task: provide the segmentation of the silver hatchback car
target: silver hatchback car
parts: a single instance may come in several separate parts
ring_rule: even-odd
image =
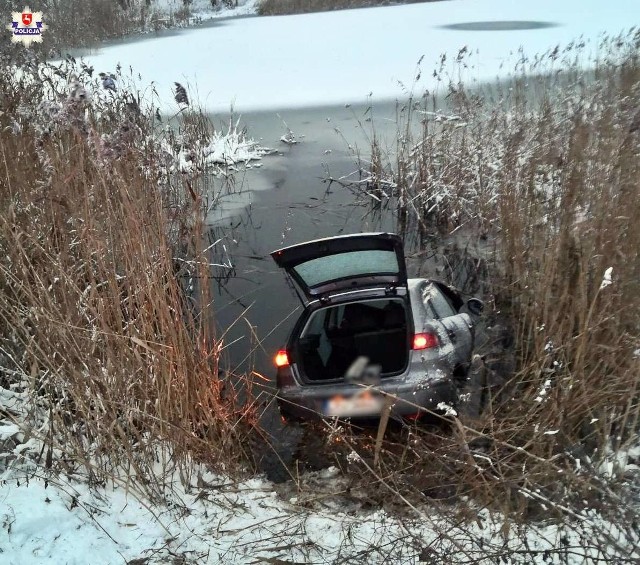
[[[428,279],[408,279],[401,237],[388,233],[363,233],[316,240],[276,250],[271,255],[279,267],[283,268],[295,285],[305,308],[292,331],[285,348],[276,354],[278,402],[282,416],[287,419],[340,418],[376,418],[387,407],[394,416],[417,417],[426,411],[442,410],[457,403],[459,386],[465,381],[470,367],[474,342],[474,326],[470,314],[479,315],[484,307],[480,300],[473,298],[465,303],[459,292],[445,284]]]

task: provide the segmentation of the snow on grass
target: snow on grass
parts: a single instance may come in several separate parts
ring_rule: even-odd
[[[18,116],[36,129],[38,135],[48,133],[60,125],[68,124],[81,108],[83,117],[86,109],[91,108],[93,117],[99,122],[111,123],[123,101],[135,100],[135,87],[130,78],[118,72],[109,76],[114,90],[105,89],[102,85],[103,80],[88,73],[85,65],[76,66],[66,63],[60,66],[40,65],[38,76],[47,78],[40,92],[42,96],[35,111],[30,107],[19,107]],[[175,115],[173,124],[156,128],[148,141],[157,144],[164,154],[166,168],[172,172],[194,173],[205,171],[217,173],[224,167],[226,173],[234,170],[234,166],[244,164],[245,168],[260,167],[259,163],[253,163],[274,152],[249,137],[239,125],[239,120],[230,120],[228,125],[217,128],[210,134],[202,131],[197,138],[181,133],[186,127],[177,125],[199,111],[184,108]],[[103,134],[94,138],[100,155],[107,155],[118,133],[109,135]],[[23,85],[31,85],[35,79],[34,75],[21,71],[17,79]],[[14,119],[13,129],[16,134],[23,126]]]
[[[457,411],[449,404],[448,404],[444,402],[441,402],[437,404],[437,410],[444,412],[445,416],[452,416],[454,417],[458,415]]]
[[[170,164],[169,169],[173,172],[191,173],[201,169],[215,172],[223,168],[227,171],[230,169],[235,170],[235,166],[243,164],[245,168],[260,167],[260,163],[252,163],[261,160],[263,156],[272,154],[273,150],[263,147],[253,139],[248,137],[239,129],[237,123],[231,125],[228,130],[216,130],[209,139],[197,140],[191,144],[185,144],[178,135],[177,143],[172,144],[166,136],[161,138],[160,145],[165,154],[169,157]]]
[[[33,435],[24,444],[28,429],[45,429],[33,398],[26,393],[0,388],[0,429],[12,432],[0,444],[3,456],[13,449],[12,465],[1,465],[7,460],[0,457],[0,551],[3,563],[86,563],[105,564],[137,561],[148,563],[182,562],[187,563],[333,563],[347,560],[370,563],[438,561],[445,557],[448,563],[462,563],[502,555],[510,563],[530,563],[544,556],[547,563],[583,563],[587,558],[640,560],[637,535],[620,529],[619,522],[608,521],[595,510],[587,507],[570,523],[532,522],[525,526],[510,526],[501,515],[492,514],[462,497],[454,506],[423,505],[401,514],[366,509],[367,487],[350,490],[349,479],[334,468],[299,475],[297,483],[276,485],[260,477],[238,480],[212,473],[194,462],[190,479],[170,469],[161,475],[159,462],[155,473],[166,488],[164,498],[151,500],[130,486],[128,477],[115,477],[107,484],[90,487],[66,460],[67,473],[44,471],[36,462],[44,447]],[[624,462],[628,469],[635,467],[640,449],[627,449]],[[459,510],[470,511],[474,520],[461,520]],[[538,492],[530,491],[530,497],[544,499]],[[167,453],[159,451],[158,461],[165,460]],[[394,501],[393,490],[389,489],[389,503]],[[389,488],[376,482],[371,488]],[[54,454],[54,463],[62,454]]]
[[[484,511],[478,511],[475,522],[463,525],[434,508],[424,508],[421,517],[394,517],[383,511],[342,511],[328,499],[310,508],[285,501],[273,484],[259,478],[236,482],[212,474],[198,477],[199,486],[182,487],[178,484],[166,502],[155,505],[137,498],[123,487],[113,486],[92,490],[81,481],[58,478],[33,477],[5,481],[0,494],[0,526],[4,529],[0,544],[4,563],[86,563],[87,555],[92,555],[92,563],[117,563],[146,558],[151,563],[164,563],[171,558],[184,558],[186,562],[201,563],[311,562],[330,563],[349,558],[369,563],[416,562],[428,556],[449,555],[451,563],[485,558],[488,553],[510,555],[509,563],[524,563],[562,546],[569,563],[582,563],[587,556],[597,556],[599,549],[585,543],[587,536],[603,534],[618,540],[620,533],[613,525],[603,522],[594,510],[585,511],[582,522],[574,529],[548,524],[508,528]],[[612,556],[620,550],[614,545],[600,548],[605,555]],[[630,546],[625,557],[638,558],[637,550]],[[551,553],[547,562],[560,562],[560,556]],[[316,478],[329,484],[334,477]]]
[[[546,379],[539,391],[535,399],[534,399],[536,403],[541,403],[544,401],[551,386],[551,381],[550,379]]]
[[[0,385],[0,486],[3,480],[11,476],[14,470],[18,468],[21,472],[34,470],[34,458],[43,453],[43,444],[40,438],[44,436],[48,427],[49,417],[46,411],[38,408],[35,395],[32,397],[27,390],[28,384],[24,381],[19,381],[6,388]]]
[[[240,111],[264,108],[287,108],[364,101],[370,93],[377,99],[405,96],[399,81],[410,87],[414,82],[417,61],[424,55],[423,74],[417,88],[435,90],[440,84],[429,72],[439,63],[441,53],[448,54],[444,69],[467,83],[490,80],[513,71],[520,46],[529,57],[580,37],[596,51],[598,38],[602,32],[617,34],[639,20],[640,4],[635,0],[619,0],[612,4],[595,0],[541,0],[526,3],[503,0],[455,0],[449,1],[288,16],[244,18],[221,21],[210,27],[180,31],[171,35],[105,47],[85,58],[100,71],[110,72],[120,63],[141,73],[144,81],[155,82],[163,108],[175,108],[171,88],[174,81],[197,86],[200,99],[209,111],[227,110],[232,103]],[[473,22],[506,22],[546,22],[555,25],[543,28],[484,31],[468,31],[446,27]],[[473,54],[468,68],[459,68],[455,63],[456,54],[464,45]]]
[[[271,151],[258,145],[253,139],[245,137],[237,128],[233,128],[224,134],[217,130],[213,135],[212,138],[203,150],[203,155],[207,163],[228,165],[239,163],[247,163],[254,160],[260,160],[263,155],[267,154]]]
[[[600,287],[600,291],[601,290],[612,284],[612,277],[613,269],[612,267],[608,267],[605,271]]]

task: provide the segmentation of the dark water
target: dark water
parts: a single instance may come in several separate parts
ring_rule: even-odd
[[[273,447],[262,450],[260,467],[273,481],[288,478],[284,465],[290,465],[300,452],[321,454],[323,450],[313,447],[322,437],[303,438],[303,430],[297,427],[283,426],[272,400],[275,387],[274,355],[284,344],[302,308],[299,299],[269,255],[275,249],[311,239],[364,231],[397,231],[392,210],[372,212],[371,197],[327,179],[347,177],[355,182],[359,177],[358,152],[365,161],[370,155],[371,123],[367,120],[373,114],[377,138],[384,152],[393,155],[396,133],[396,103],[376,104],[373,112],[364,106],[355,108],[335,107],[246,114],[242,118],[250,136],[279,151],[277,155],[265,157],[260,168],[251,169],[236,176],[236,191],[220,198],[219,204],[209,217],[209,243],[217,242],[212,251],[211,262],[230,263],[233,269],[217,268],[218,278],[213,280],[217,333],[224,341],[223,365],[237,374],[260,373],[254,380],[254,394],[260,394],[266,404],[261,421]],[[443,274],[437,261],[421,250],[408,259],[409,276],[436,276],[451,281],[464,291],[465,272]],[[301,142],[288,146],[279,141],[289,127]],[[467,237],[456,231],[455,237]],[[455,262],[449,255],[447,264]]]
[[[234,269],[216,268],[217,275],[228,275],[213,281],[217,331],[226,343],[222,362],[237,374],[253,370],[266,378],[254,378],[256,392],[262,391],[268,404],[274,391],[275,368],[272,360],[276,352],[284,343],[301,310],[300,301],[268,254],[277,248],[311,239],[353,232],[376,230],[395,230],[392,213],[371,214],[367,196],[336,183],[327,182],[328,177],[338,178],[358,171],[357,150],[366,158],[370,152],[369,132],[371,111],[362,106],[354,108],[336,107],[245,114],[241,118],[252,138],[260,140],[261,144],[278,150],[279,154],[265,157],[260,168],[251,169],[236,176],[236,191],[221,198],[219,204],[209,217],[209,241],[219,241],[212,250],[212,262],[230,262]],[[276,408],[272,404],[265,407],[262,424],[269,434],[277,454],[267,454],[262,464],[263,469],[272,479],[285,478],[280,460],[290,461],[300,442],[301,430],[282,427]],[[395,103],[377,104],[374,110],[377,134],[391,143],[395,133]],[[300,141],[292,146],[282,143],[280,138],[289,127]],[[355,180],[360,177],[357,173],[348,177]]]
[[[328,176],[341,177],[357,170],[356,146],[360,147],[363,156],[368,156],[370,146],[363,128],[369,128],[365,107],[306,109],[281,112],[254,113],[241,116],[250,136],[279,151],[279,155],[264,157],[261,168],[249,170],[236,178],[237,192],[224,196],[209,218],[211,243],[219,239],[212,258],[220,262],[228,257],[234,267],[228,279],[214,282],[218,331],[231,327],[225,335],[227,363],[238,371],[253,369],[269,377],[273,372],[272,356],[284,341],[299,312],[299,300],[268,255],[274,249],[311,239],[353,232],[394,228],[392,214],[372,215],[365,205],[367,199],[336,183],[327,182]],[[377,107],[377,129],[391,138],[396,126],[391,120],[395,109],[395,103]],[[283,120],[300,140],[298,144],[288,145],[278,140],[287,130]],[[249,336],[252,332],[261,343],[251,346]],[[345,139],[353,145],[350,150]]]

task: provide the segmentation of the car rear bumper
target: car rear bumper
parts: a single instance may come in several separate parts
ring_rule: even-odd
[[[278,394],[278,403],[282,415],[289,418],[309,420],[335,416],[331,411],[332,401],[339,397],[350,399],[367,394],[375,396],[378,405],[391,406],[391,415],[402,416],[416,415],[420,412],[436,410],[439,403],[453,404],[456,400],[456,387],[452,380],[448,379],[426,380],[415,382],[384,381],[379,386],[368,388],[356,385],[316,385],[304,387],[294,386],[281,389]],[[341,414],[341,418],[358,417],[376,418],[381,412],[375,409],[373,413],[364,414],[358,410]]]

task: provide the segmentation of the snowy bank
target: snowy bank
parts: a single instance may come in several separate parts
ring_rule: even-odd
[[[205,564],[292,563],[406,563],[429,562],[466,563],[484,560],[490,555],[510,563],[535,562],[574,564],[600,560],[640,559],[637,532],[608,520],[588,506],[569,523],[533,522],[526,525],[509,523],[504,517],[479,508],[463,497],[455,504],[425,504],[394,514],[369,506],[366,486],[355,486],[334,467],[299,475],[297,481],[276,485],[260,477],[240,481],[208,472],[203,466],[193,463],[189,479],[172,467],[166,451],[159,450],[157,471],[157,479],[166,486],[164,499],[145,497],[124,476],[90,488],[81,470],[51,473],[35,463],[43,451],[42,444],[18,430],[33,429],[38,411],[27,394],[0,388],[0,451],[10,459],[0,459],[0,551],[2,562],[11,565],[47,563],[85,564],[89,559],[92,564],[177,562]],[[370,488],[389,490],[389,503],[396,498],[390,487],[380,484]],[[47,425],[38,420],[41,431]]]
[[[5,564],[54,562],[71,564],[86,563],[89,554],[93,563],[119,563],[123,562],[165,563],[175,558],[187,563],[329,563],[356,560],[369,563],[410,563],[446,558],[450,564],[484,559],[488,555],[503,555],[511,563],[527,563],[544,559],[548,563],[584,563],[586,559],[640,558],[632,540],[622,541],[622,531],[600,519],[595,511],[587,512],[580,523],[565,527],[549,524],[510,527],[480,510],[474,522],[462,524],[437,508],[425,508],[422,517],[395,518],[382,511],[356,510],[349,513],[330,506],[331,499],[325,495],[324,508],[297,505],[295,496],[286,502],[271,483],[257,478],[237,483],[221,477],[201,476],[196,484],[184,489],[178,485],[167,503],[155,504],[137,498],[122,487],[109,487],[91,490],[83,482],[39,477],[4,482],[1,492],[0,521],[4,530],[0,548]],[[626,554],[616,543],[602,544],[608,538],[628,545]],[[325,472],[318,480],[330,485],[333,474]]]
[[[47,563],[85,564],[142,563],[337,563],[341,562],[394,563],[440,562],[467,563],[500,556],[510,563],[583,563],[590,560],[640,559],[637,536],[620,517],[613,523],[588,506],[566,524],[543,521],[520,526],[476,506],[463,496],[454,504],[427,503],[392,514],[379,508],[370,509],[367,484],[355,484],[334,467],[297,476],[297,481],[276,485],[260,477],[238,480],[208,472],[202,465],[192,463],[189,478],[173,468],[168,451],[157,448],[156,479],[166,486],[164,498],[143,496],[127,477],[116,478],[90,488],[82,470],[65,461],[66,472],[49,472],[36,464],[44,445],[26,430],[47,429],[45,413],[37,408],[37,400],[15,386],[11,390],[0,388],[0,529],[0,551],[2,562],[11,565]],[[370,488],[387,490],[390,507],[396,498],[391,486],[380,483]],[[60,454],[54,454],[53,467]]]

